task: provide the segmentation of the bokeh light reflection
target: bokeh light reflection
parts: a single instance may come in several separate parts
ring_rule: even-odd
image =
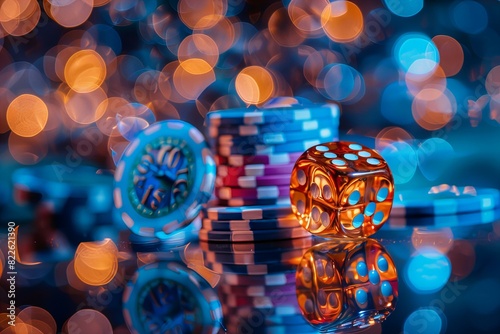
[[[414,254],[413,254],[407,265],[405,273],[405,278],[408,285],[412,290],[418,293],[427,294],[434,293],[444,287],[451,275],[451,264],[447,256],[435,248],[429,247],[425,247],[420,249]]]
[[[258,66],[249,66],[241,71],[237,76],[235,82],[236,90],[240,98],[247,104],[260,104],[268,100],[274,92],[274,81],[272,76],[269,71],[262,67]]]

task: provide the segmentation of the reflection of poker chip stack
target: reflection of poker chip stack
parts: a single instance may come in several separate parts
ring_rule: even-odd
[[[271,242],[251,243],[224,243],[220,244],[200,241],[200,247],[203,251],[204,266],[221,275],[221,280],[218,286],[218,291],[224,315],[224,324],[227,329],[228,333],[315,333],[314,329],[308,324],[302,316],[297,302],[295,282],[295,273],[296,267],[304,252],[314,243],[312,238],[295,239]]]
[[[339,108],[335,105],[310,105],[304,106],[299,105],[279,107],[272,106],[267,109],[240,109],[209,112],[206,120],[211,147],[214,152],[217,166],[217,175],[215,191],[218,201],[215,207],[209,207],[207,218],[203,220],[199,236],[201,240],[207,241],[246,242],[280,240],[304,237],[310,235],[299,224],[291,210],[289,196],[290,175],[296,160],[305,150],[314,145],[338,139]],[[285,98],[280,101],[297,103],[297,99]]]
[[[491,223],[500,217],[499,207],[500,203],[500,194],[499,190],[490,188],[458,187],[444,184],[427,189],[412,189],[396,191],[394,203],[388,223],[387,229],[392,229],[394,230],[409,227],[459,227]]]

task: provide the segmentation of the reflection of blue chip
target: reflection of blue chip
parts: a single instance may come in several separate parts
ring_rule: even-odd
[[[192,221],[198,214],[202,205],[211,197],[215,180],[215,163],[202,134],[195,128],[189,124],[181,121],[172,120],[154,124],[139,134],[129,145],[125,151],[115,173],[115,188],[114,195],[115,205],[120,212],[123,221],[136,234],[149,237],[165,238],[171,233]]]
[[[390,217],[388,222],[387,227],[395,229],[408,227],[409,228],[427,226],[432,226],[437,228],[446,227],[455,227],[476,225],[492,223],[500,218],[500,210],[496,209],[497,210],[489,210],[477,212],[459,214],[449,215],[421,216],[407,217]]]
[[[132,280],[128,285],[124,293],[123,308],[124,317],[131,331],[135,333],[146,334],[153,333],[217,333],[222,319],[222,312],[221,305],[214,290],[210,287],[206,281],[197,274],[179,263],[173,262],[161,262],[147,265],[139,269]]]

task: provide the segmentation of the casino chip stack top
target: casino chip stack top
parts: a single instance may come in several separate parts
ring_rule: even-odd
[[[199,236],[202,241],[233,242],[247,242],[290,239],[309,236],[308,232],[301,227],[291,210],[289,197],[290,175],[297,158],[310,147],[325,142],[338,140],[339,108],[336,104],[317,105],[313,104],[278,106],[274,103],[271,108],[257,109],[238,109],[208,112],[206,120],[209,140],[214,154],[217,167],[215,194],[218,200],[214,206],[207,208],[207,216],[203,221]]]

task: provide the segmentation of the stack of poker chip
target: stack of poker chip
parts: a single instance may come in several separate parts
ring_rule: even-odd
[[[224,325],[229,333],[315,333],[315,329],[308,324],[301,314],[296,295],[295,273],[296,267],[305,251],[314,244],[312,238],[294,239],[270,242],[252,243],[217,243],[200,241],[199,246],[202,250],[204,266],[222,276],[217,291],[221,302],[224,316]]]
[[[407,189],[396,191],[394,203],[388,224],[390,229],[394,229],[410,227],[459,227],[491,223],[500,217],[499,211],[500,201],[500,191],[492,188],[475,188],[471,186],[460,187],[444,184],[428,188]]]
[[[311,104],[278,106],[274,103],[271,107],[262,109],[238,109],[208,112],[206,120],[209,141],[214,154],[217,167],[215,191],[216,201],[210,203],[199,234],[200,240],[222,242],[247,242],[290,239],[310,236],[301,226],[291,211],[289,195],[290,176],[296,159],[309,147],[338,139],[339,110],[336,104],[317,105]]]

